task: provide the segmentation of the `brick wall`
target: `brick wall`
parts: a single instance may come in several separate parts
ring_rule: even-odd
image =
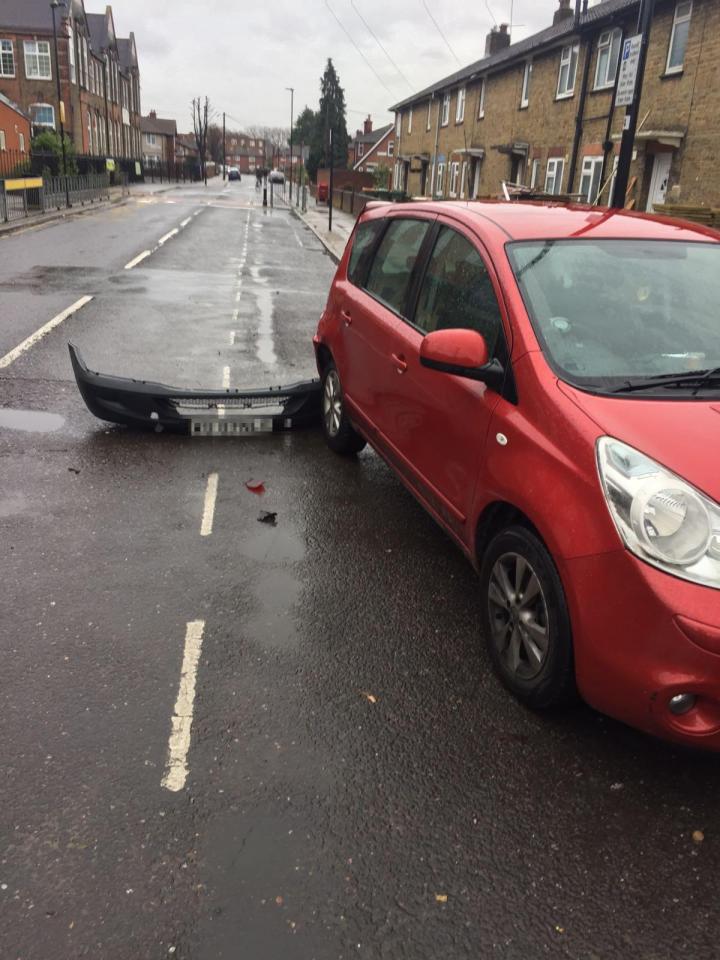
[[[29,152],[31,134],[30,125],[27,119],[0,100],[0,131],[4,132],[5,150],[15,152],[19,152],[21,148],[20,134],[24,135],[24,149]]]

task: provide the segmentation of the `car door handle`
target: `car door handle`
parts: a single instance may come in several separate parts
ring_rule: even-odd
[[[392,355],[392,359],[396,367],[396,369],[399,374],[403,374],[407,369],[407,363],[405,359],[402,355],[398,355],[393,353]]]
[[[352,316],[348,310],[341,310],[341,315],[346,325],[350,325],[352,322]]]

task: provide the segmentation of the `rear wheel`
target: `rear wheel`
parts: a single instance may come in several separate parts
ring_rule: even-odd
[[[354,429],[347,416],[344,405],[342,387],[337,369],[332,360],[324,370],[322,378],[322,420],[323,430],[327,444],[334,452],[344,455],[349,455],[357,453],[365,447],[366,442]]]
[[[572,699],[575,689],[572,639],[569,615],[560,578],[549,553],[537,536],[525,527],[512,526],[497,534],[489,544],[482,563],[481,578],[483,628],[492,663],[501,680],[520,700],[537,709],[552,707]]]

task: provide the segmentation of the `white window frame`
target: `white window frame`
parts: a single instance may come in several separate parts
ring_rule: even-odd
[[[396,116],[396,134],[399,138],[401,134],[402,115],[399,110]]]
[[[525,61],[523,76],[520,106],[521,110],[527,108],[529,104],[530,83],[531,79],[533,66],[531,60]]]
[[[455,123],[459,124],[464,122],[466,98],[466,88],[464,87],[459,88],[457,93],[456,114]]]
[[[530,187],[531,189],[535,189],[538,183],[541,164],[541,160],[537,158],[532,160]]]
[[[388,141],[387,148],[387,156],[390,157],[394,155],[394,142],[392,139]]]
[[[544,192],[554,195],[559,195],[562,191],[562,184],[564,173],[565,161],[564,157],[555,157],[553,158],[548,158],[544,186]],[[548,182],[551,177],[553,178],[553,190],[548,190]]]
[[[597,48],[597,55],[595,76],[593,89],[597,90],[608,89],[614,86],[620,59],[622,31],[618,28],[601,33],[599,38]],[[604,53],[608,53],[605,63],[604,78],[601,73],[601,59]],[[613,56],[613,50],[616,45],[616,51]]]
[[[448,193],[451,198],[456,198],[457,196],[459,179],[459,171],[460,165],[458,161],[454,161],[450,163],[449,181],[448,188]]]
[[[451,97],[450,93],[446,93],[443,97],[442,107],[441,126],[444,127],[448,125],[449,121],[450,107],[450,103]]]
[[[560,64],[558,76],[556,99],[565,99],[573,96],[575,87],[579,54],[579,43],[564,46],[561,52]],[[563,85],[563,74],[566,69],[567,72],[565,78],[565,82]]]
[[[435,173],[434,196],[443,196],[444,179],[446,164],[445,162],[438,162]]]
[[[413,114],[413,110],[411,106],[408,112],[407,133],[410,134],[412,133]]]
[[[148,146],[153,146],[153,147],[157,146],[157,135],[154,133],[149,133],[145,132],[146,144]]]
[[[8,78],[12,78],[16,77],[15,59],[13,43],[12,39],[0,38],[0,77]],[[12,68],[12,72],[7,72],[4,65],[5,58],[9,55]]]
[[[464,199],[466,195],[468,165],[467,161],[463,161],[461,170],[460,185],[460,197]]]
[[[68,37],[68,57],[70,82],[75,85],[77,81],[76,59],[75,52],[75,36],[72,21],[68,25],[69,34]]]
[[[432,123],[432,108],[433,100],[431,97],[428,101],[428,106],[426,122],[426,131],[430,131]]]
[[[0,128],[0,152],[6,151],[6,135],[4,130]]]
[[[601,181],[602,177],[603,156],[584,156],[581,171],[580,188],[579,192],[583,195],[584,202],[594,205],[602,185]],[[593,181],[599,168],[599,176],[596,188],[597,189],[593,190]],[[586,189],[583,189],[583,180],[589,177],[589,182]]]
[[[25,141],[25,136],[23,132],[18,132],[19,152],[24,153],[26,152]]]
[[[483,78],[481,82],[479,97],[478,115],[478,119],[483,119],[485,116],[486,83],[486,78]]]
[[[25,68],[26,78],[38,80],[52,80],[52,61],[50,51],[50,41],[26,40],[23,42],[24,46]],[[47,59],[48,69],[47,74],[41,73],[40,58]],[[34,64],[36,72],[31,72],[31,66],[34,57],[35,64]],[[41,53],[41,47],[45,48],[45,52]]]
[[[364,146],[362,143],[358,143],[358,159],[362,158],[362,157],[364,153]]]
[[[56,128],[55,117],[55,109],[53,105],[45,102],[36,102],[29,105],[28,110],[31,120],[32,125],[54,130]],[[38,121],[34,118],[32,110],[37,107],[52,111],[52,122],[49,123]]]
[[[672,74],[681,73],[684,69],[684,61],[687,48],[687,41],[689,38],[689,25],[691,20],[693,8],[693,4],[692,0],[680,0],[676,3],[667,56],[665,74]],[[688,23],[688,36],[685,42],[685,46],[682,52],[682,60],[679,64],[671,65],[671,59],[677,26]],[[680,12],[682,8],[687,8],[684,12]]]

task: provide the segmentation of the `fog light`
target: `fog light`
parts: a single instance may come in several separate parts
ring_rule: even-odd
[[[669,702],[669,711],[675,715],[682,715],[687,713],[696,705],[696,699],[695,695],[688,693],[682,693],[672,697]]]

